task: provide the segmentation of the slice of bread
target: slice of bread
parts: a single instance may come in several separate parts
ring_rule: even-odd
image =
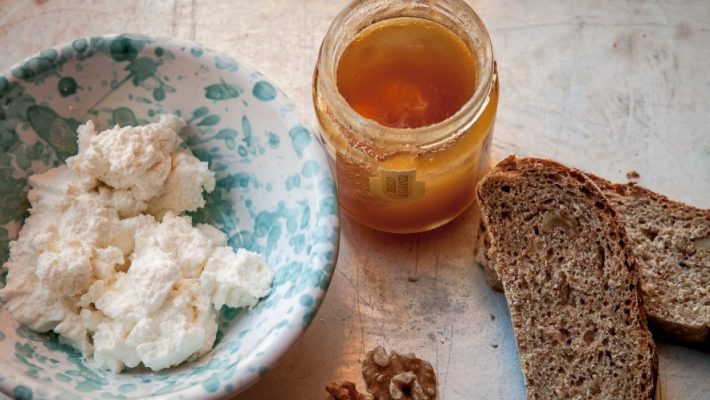
[[[484,221],[490,236],[490,249],[496,272],[501,279],[510,311],[529,399],[654,399],[657,377],[657,360],[654,343],[648,330],[639,294],[637,268],[622,223],[595,184],[581,172],[547,160],[509,157],[501,162],[478,185],[478,195]]]
[[[639,264],[642,297],[651,329],[659,336],[677,342],[692,344],[710,344],[710,210],[703,210],[673,201],[661,195],[633,184],[614,184],[599,177],[585,173],[602,191],[623,222],[633,251]],[[483,268],[488,284],[495,290],[502,291],[502,286],[495,273],[488,249],[489,245],[485,225],[480,221],[476,260]]]
[[[593,177],[598,186],[603,187],[608,200],[622,218],[635,255],[639,264],[642,295],[651,328],[660,335],[673,340],[697,344],[710,342],[710,210],[701,210],[669,199],[661,195],[633,184],[614,184],[597,177]]]

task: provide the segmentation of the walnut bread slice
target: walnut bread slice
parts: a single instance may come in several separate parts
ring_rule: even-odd
[[[531,158],[517,159],[511,156],[502,161],[478,185],[479,202],[490,239],[490,249],[496,272],[501,279],[510,311],[526,386],[528,399],[654,399],[657,379],[657,357],[639,296],[637,269],[622,224],[596,185],[582,173],[551,161]]]
[[[659,336],[675,342],[697,345],[710,345],[710,210],[695,208],[672,200],[634,184],[614,184],[601,178],[585,172],[587,176],[599,187],[624,224],[631,247],[639,266],[642,298],[652,331]],[[477,240],[476,260],[483,268],[488,283],[494,290],[503,291],[495,272],[488,250],[489,240],[484,224],[481,220]]]
[[[613,184],[598,177],[590,176],[603,191],[608,200],[624,222],[627,236],[639,265],[642,297],[651,329],[669,340],[691,344],[710,344],[710,210],[703,210],[673,201],[661,195],[633,184]]]

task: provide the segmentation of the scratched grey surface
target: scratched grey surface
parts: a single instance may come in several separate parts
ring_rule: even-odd
[[[696,206],[710,208],[710,3],[706,0],[517,1],[491,0],[471,2],[490,28],[501,76],[501,98],[494,142],[496,159],[511,153],[552,157],[620,182],[632,168],[641,174],[641,184]],[[477,213],[471,209],[459,219],[437,231],[417,235],[399,236],[374,232],[343,218],[340,256],[337,271],[323,305],[310,328],[276,368],[239,398],[259,400],[323,399],[325,383],[332,379],[350,379],[362,386],[359,367],[364,351],[379,344],[405,352],[411,351],[431,361],[439,375],[442,400],[524,399],[524,390],[504,297],[488,289],[472,260]],[[128,31],[187,38],[232,55],[262,71],[292,97],[305,121],[313,122],[310,94],[311,74],[320,40],[332,19],[345,2],[326,0],[300,1],[273,0],[251,1],[118,1],[0,0],[0,70],[43,48],[81,36]],[[710,354],[660,343],[660,394],[663,399],[710,399]]]

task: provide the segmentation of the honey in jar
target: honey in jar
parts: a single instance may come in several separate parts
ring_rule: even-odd
[[[336,18],[324,41],[314,76],[314,101],[321,128],[321,139],[330,155],[337,184],[341,209],[355,220],[379,230],[402,233],[416,232],[435,228],[455,218],[474,201],[476,181],[488,163],[488,152],[498,100],[498,86],[490,41],[483,25],[470,7],[458,0],[431,2],[411,0],[396,2],[375,0],[355,3]]]
[[[361,31],[345,49],[337,65],[336,85],[340,93],[351,107],[360,115],[386,126],[396,128],[416,128],[441,122],[459,110],[474,93],[476,72],[473,56],[462,40],[443,25],[426,19],[402,17],[384,20]]]

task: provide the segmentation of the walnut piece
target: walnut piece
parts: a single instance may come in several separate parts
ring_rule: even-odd
[[[326,390],[330,395],[326,400],[373,400],[373,396],[368,393],[360,393],[356,390],[356,386],[353,382],[345,381],[339,384],[333,381],[334,382],[329,382],[326,386]]]
[[[389,358],[386,353],[386,352],[383,347],[379,346],[373,350],[371,354],[372,359],[378,366],[382,367],[386,367],[389,363]]]
[[[695,240],[693,244],[694,244],[694,247],[698,250],[710,251],[710,236],[707,237]]]
[[[414,354],[401,355],[392,351],[389,357],[383,347],[379,346],[367,353],[367,358],[363,362],[362,372],[369,392],[373,395],[375,400],[437,400],[437,386],[435,373],[430,363],[415,357]]]
[[[577,227],[575,222],[563,212],[557,212],[553,211],[548,213],[543,217],[542,226],[542,231],[546,233],[552,232],[555,227],[559,227],[568,233],[577,234]]]
[[[410,398],[414,400],[426,400],[430,398],[425,395],[421,387],[415,374],[411,372],[405,372],[392,377],[389,387],[389,392],[392,399],[399,400],[407,398]]]

